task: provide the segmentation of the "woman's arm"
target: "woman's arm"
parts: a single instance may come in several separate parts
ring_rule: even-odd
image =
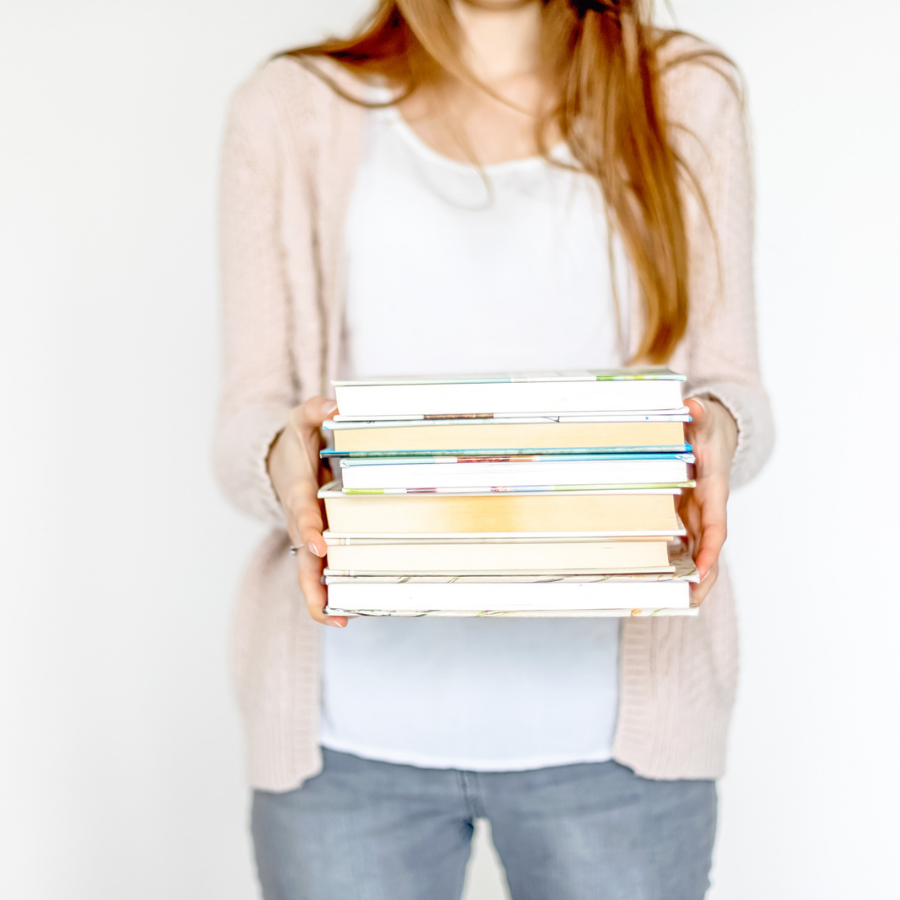
[[[214,447],[215,468],[221,485],[235,505],[256,518],[287,531],[298,550],[298,580],[312,617],[319,623],[344,626],[347,619],[323,615],[327,595],[320,579],[325,548],[321,510],[317,499],[320,427],[336,410],[335,403],[316,396],[300,405],[301,391],[291,353],[291,338],[295,324],[281,238],[281,208],[283,203],[281,149],[284,136],[278,122],[278,106],[272,89],[301,72],[293,63],[263,69],[238,91],[231,106],[224,144],[220,208],[224,359],[223,383]],[[308,225],[309,270],[314,272],[312,226]]]
[[[691,305],[687,342],[687,396],[714,398],[730,412],[738,428],[738,441],[731,469],[731,486],[740,486],[755,477],[771,454],[774,435],[770,404],[761,382],[758,353],[753,262],[753,184],[751,150],[745,114],[741,99],[719,70],[695,62],[689,65],[675,94],[681,104],[702,108],[701,119],[678,137],[679,148],[694,174],[706,203],[706,211],[689,187],[687,191],[688,236],[691,254],[689,278]]]
[[[694,61],[673,72],[671,89],[676,118],[679,108],[693,112],[676,119],[687,126],[678,130],[678,148],[693,173],[707,205],[705,209],[689,186],[685,191],[690,257],[691,310],[686,346],[687,395],[694,420],[686,431],[695,453],[697,488],[685,494],[680,507],[702,582],[693,589],[693,602],[702,603],[716,579],[718,556],[726,536],[726,504],[730,488],[747,482],[760,471],[771,452],[774,434],[770,405],[760,377],[753,279],[753,186],[750,144],[742,101],[720,70]]]
[[[298,401],[289,347],[289,296],[283,267],[279,233],[279,192],[280,160],[275,110],[258,73],[237,92],[232,102],[226,130],[221,167],[220,208],[220,243],[223,334],[223,378],[214,443],[214,466],[219,481],[228,498],[243,511],[271,525],[284,527],[284,515],[266,469],[268,451]]]

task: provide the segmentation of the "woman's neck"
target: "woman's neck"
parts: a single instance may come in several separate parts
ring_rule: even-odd
[[[535,119],[546,102],[547,93],[539,72],[539,47],[541,23],[541,4],[534,0],[522,2],[495,2],[492,9],[485,0],[483,6],[477,6],[464,0],[451,0],[452,8],[460,27],[462,40],[462,61],[477,82],[473,83],[448,76],[444,83],[424,91],[418,91],[400,104],[401,111],[410,126],[427,144],[448,157],[486,165],[535,155],[538,151],[535,135]],[[549,140],[554,143],[558,136],[550,134]]]
[[[463,41],[463,61],[471,73],[486,86],[500,93],[505,82],[537,74],[541,22],[541,5],[533,0],[506,2],[500,0],[491,4],[486,0],[483,5],[474,5],[464,0],[452,0],[452,9],[461,30]]]

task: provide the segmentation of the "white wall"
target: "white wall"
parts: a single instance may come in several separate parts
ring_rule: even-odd
[[[722,43],[742,65],[749,85],[758,167],[758,290],[764,372],[773,399],[779,436],[774,458],[762,478],[732,498],[730,538],[743,625],[743,677],[733,732],[729,774],[724,781],[714,900],[897,897],[893,861],[900,786],[896,685],[900,677],[898,587],[888,565],[897,560],[897,480],[889,472],[897,447],[896,387],[888,383],[899,356],[900,323],[898,125],[896,92],[900,71],[893,39],[900,27],[898,5],[884,0],[863,5],[805,0],[748,3],[678,0],[680,23]]]
[[[0,896],[28,900],[250,900],[255,894],[247,838],[239,729],[227,683],[226,638],[233,584],[258,532],[219,500],[207,466],[218,354],[214,236],[215,171],[224,104],[231,89],[266,53],[352,22],[366,2],[207,0],[139,2],[32,0],[0,13],[0,771]],[[892,875],[900,745],[892,684],[899,678],[897,591],[887,570],[898,536],[896,483],[889,474],[896,444],[894,372],[900,321],[896,87],[898,12],[890,0],[869,3],[675,0],[681,23],[721,43],[741,64],[749,81],[759,169],[759,297],[764,363],[780,429],[777,453],[764,477],[733,498],[730,549],[740,596],[744,635],[744,673],[723,797],[714,900],[882,900],[896,895]],[[468,900],[496,898],[490,857],[482,844]]]

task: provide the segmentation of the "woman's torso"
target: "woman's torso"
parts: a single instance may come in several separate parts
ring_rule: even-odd
[[[621,365],[625,343],[616,315],[602,201],[596,185],[584,176],[535,158],[488,166],[483,172],[441,156],[422,143],[393,109],[369,113],[362,161],[345,228],[347,279],[344,373],[347,377],[593,368]],[[472,769],[516,769],[610,758],[616,714],[618,622],[600,619],[358,619],[345,631],[324,634],[321,742],[331,748],[395,762]]]

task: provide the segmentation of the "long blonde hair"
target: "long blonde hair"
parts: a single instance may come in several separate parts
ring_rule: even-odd
[[[650,0],[531,0],[542,3],[541,62],[556,92],[556,103],[536,121],[538,150],[547,157],[550,128],[554,125],[569,146],[578,165],[601,185],[609,217],[622,241],[637,278],[647,324],[634,360],[665,363],[685,333],[689,317],[688,246],[682,191],[683,184],[698,185],[673,146],[660,79],[671,66],[690,60],[728,60],[720,52],[700,46],[663,62],[660,51],[679,32],[652,27]],[[448,0],[380,0],[369,18],[351,38],[290,50],[285,55],[299,58],[328,57],[365,79],[379,76],[397,91],[397,101],[428,84],[437,84],[448,73],[473,82],[460,57],[461,32]]]

